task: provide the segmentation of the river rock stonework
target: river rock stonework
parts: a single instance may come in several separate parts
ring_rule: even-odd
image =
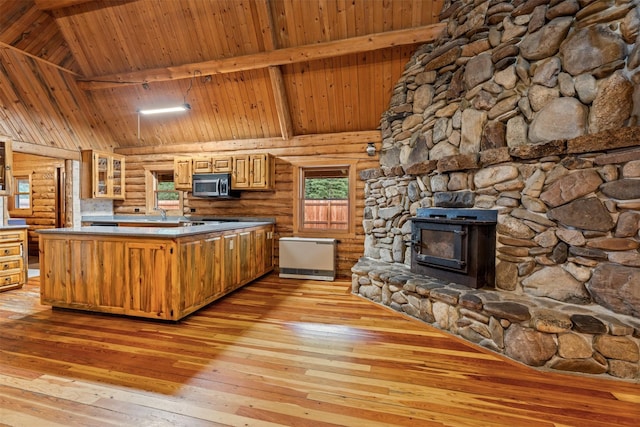
[[[448,25],[439,41],[419,48],[408,63],[381,118],[382,145],[379,168],[365,171],[364,257],[353,269],[353,292],[533,366],[640,380],[640,133],[640,11],[636,1],[544,0],[446,0],[440,19]],[[456,207],[498,210],[495,287],[476,290],[409,273],[411,219],[420,207]]]

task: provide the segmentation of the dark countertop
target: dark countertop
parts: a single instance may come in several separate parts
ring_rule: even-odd
[[[157,238],[176,238],[200,234],[238,229],[263,225],[273,224],[275,220],[267,218],[256,218],[252,222],[246,218],[236,218],[218,221],[212,220],[200,225],[176,226],[180,223],[189,223],[189,221],[202,221],[201,219],[180,217],[168,217],[165,221],[158,217],[146,217],[141,215],[133,216],[105,216],[83,217],[81,222],[93,222],[103,224],[113,224],[113,226],[106,225],[48,229],[36,230],[41,234],[54,234],[97,235],[118,237],[123,236],[131,236]],[[132,224],[140,221],[141,227],[132,226],[118,227],[118,223]],[[161,227],[162,223],[167,223],[168,227]]]
[[[29,226],[25,224],[14,224],[10,225],[4,225],[0,226],[0,230],[24,229],[28,228]]]

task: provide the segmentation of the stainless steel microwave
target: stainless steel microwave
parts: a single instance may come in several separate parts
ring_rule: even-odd
[[[192,193],[194,197],[209,197],[226,198],[239,197],[239,192],[231,189],[231,175],[228,173],[207,173],[203,174],[194,174],[192,178]]]

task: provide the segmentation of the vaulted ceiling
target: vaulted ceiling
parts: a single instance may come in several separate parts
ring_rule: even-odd
[[[0,0],[0,133],[16,141],[66,149],[150,146],[181,143],[292,137],[302,135],[376,130],[382,112],[387,108],[395,84],[416,46],[436,39],[444,29],[437,19],[444,0],[12,0]],[[137,109],[190,103],[190,112],[139,117]]]

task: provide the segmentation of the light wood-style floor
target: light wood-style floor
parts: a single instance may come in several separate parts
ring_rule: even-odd
[[[203,309],[177,324],[52,309],[38,303],[38,279],[32,279],[23,289],[0,294],[0,424],[12,426],[347,426],[638,426],[640,422],[640,385],[628,382],[538,372],[348,293],[350,283],[286,280],[270,275]]]

